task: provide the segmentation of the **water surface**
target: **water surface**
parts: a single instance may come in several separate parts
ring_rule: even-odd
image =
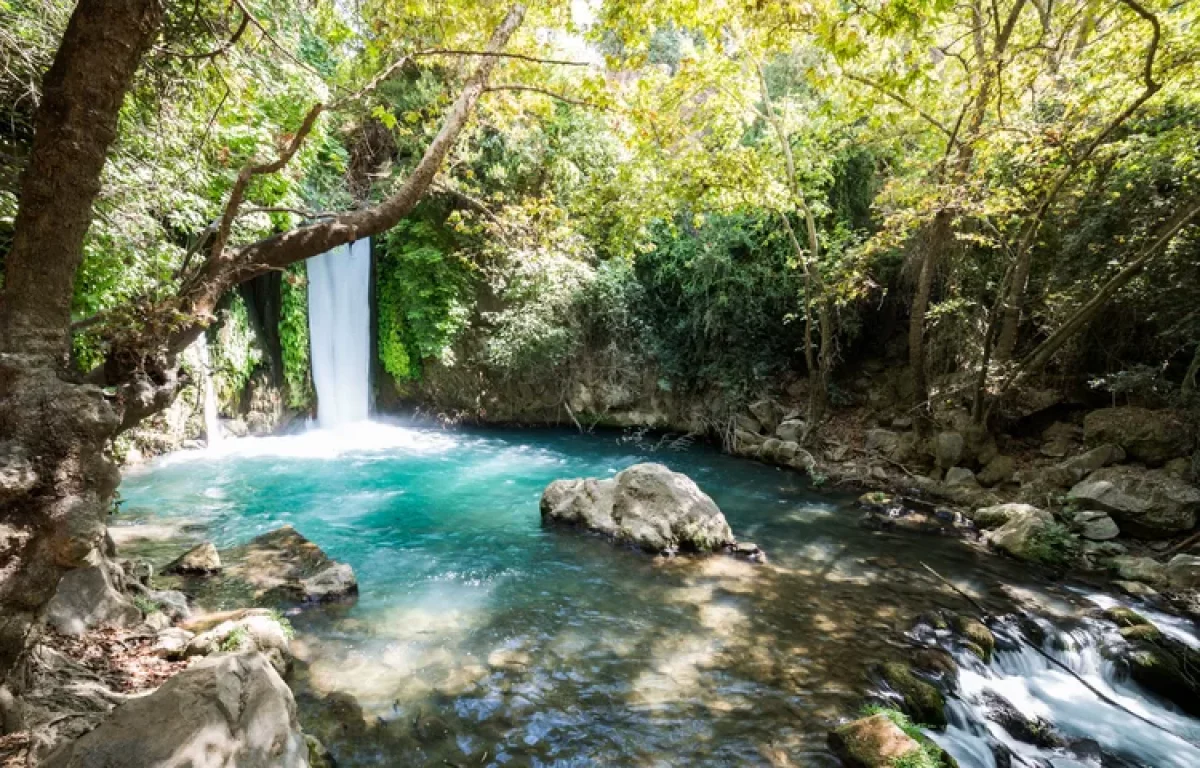
[[[358,574],[361,592],[355,604],[314,609],[295,615],[297,655],[304,661],[294,682],[305,724],[327,739],[341,765],[837,765],[823,743],[828,727],[860,706],[870,663],[912,653],[900,639],[919,612],[963,603],[919,567],[924,561],[968,591],[984,595],[1001,583],[1032,582],[1029,570],[977,553],[957,540],[871,532],[860,527],[848,494],[815,492],[801,474],[729,457],[703,447],[631,442],[618,436],[546,431],[450,432],[371,424],[288,437],[240,440],[209,451],[175,454],[125,477],[122,524],[187,523],[189,536],[209,538],[224,549],[288,522]],[[537,504],[547,482],[564,477],[606,476],[648,459],[689,474],[721,506],[738,538],[759,543],[771,562],[761,567],[725,557],[661,559],[613,546],[591,535],[542,527]],[[330,717],[344,714],[348,693],[379,726],[333,732]],[[173,543],[155,554],[163,560],[181,548]]]

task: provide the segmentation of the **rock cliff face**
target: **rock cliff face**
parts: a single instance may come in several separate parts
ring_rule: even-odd
[[[730,527],[716,504],[685,475],[673,472],[661,464],[637,464],[609,479],[576,479],[555,481],[546,488],[541,501],[541,514],[544,522],[570,524],[591,530],[651,552],[662,553],[681,551],[710,552],[735,545],[735,541]]]

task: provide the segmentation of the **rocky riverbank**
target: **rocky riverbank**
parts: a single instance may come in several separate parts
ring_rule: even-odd
[[[199,543],[168,564],[159,576],[149,560],[121,557],[120,541],[133,549],[146,540],[136,530],[114,529],[106,552],[96,552],[92,565],[64,579],[49,609],[49,630],[27,655],[19,698],[7,694],[0,707],[6,737],[0,742],[0,766],[96,766],[165,765],[183,759],[196,768],[225,765],[301,768],[331,765],[321,744],[301,731],[294,698],[286,682],[293,668],[291,624],[282,612],[318,602],[352,599],[358,588],[352,569],[331,559],[296,531],[286,526],[222,554],[207,542]],[[213,611],[200,607],[232,602],[247,607]],[[162,533],[154,530],[150,539],[161,540]]]

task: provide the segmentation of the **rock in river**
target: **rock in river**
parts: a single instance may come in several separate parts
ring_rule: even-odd
[[[188,551],[165,567],[164,571],[168,573],[195,574],[208,574],[217,572],[221,570],[221,561],[217,549],[211,542],[205,541]]]
[[[637,464],[608,479],[587,478],[554,481],[544,490],[540,507],[543,521],[571,524],[587,528],[651,552],[670,552],[678,550],[709,552],[732,546],[735,542],[731,529],[717,505],[691,479],[660,464]]]
[[[227,575],[250,585],[259,597],[291,599],[306,602],[319,602],[335,600],[357,594],[358,589],[355,574],[350,566],[331,559],[315,544],[288,525],[255,538],[247,545],[227,552]]]
[[[889,768],[907,759],[913,759],[921,750],[920,744],[908,735],[898,726],[881,713],[845,724],[830,732],[828,740],[831,749],[847,765],[857,768]]]

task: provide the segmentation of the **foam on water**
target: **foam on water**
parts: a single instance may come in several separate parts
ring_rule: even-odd
[[[1032,765],[1096,767],[1099,762],[1083,762],[1061,750],[1043,749],[1014,738],[999,725],[986,719],[985,694],[989,692],[1005,698],[1026,718],[1041,718],[1070,739],[1095,741],[1105,752],[1155,768],[1194,768],[1200,764],[1200,721],[1184,715],[1124,678],[1117,666],[1101,652],[1107,642],[1119,642],[1105,625],[1089,623],[1072,631],[1054,632],[1041,649],[1068,669],[1070,673],[1050,661],[1017,633],[1007,638],[1008,649],[997,649],[991,664],[984,664],[965,649],[955,654],[960,666],[956,696],[948,701],[951,725],[943,732],[930,731],[930,735],[957,759],[963,768],[994,768],[996,761],[990,745],[998,742]],[[1117,707],[1096,695],[1095,690],[1121,706]],[[1130,715],[1130,711],[1151,722],[1153,726]]]
[[[444,453],[454,448],[462,440],[448,433],[432,429],[420,429],[370,421],[363,421],[327,428],[310,429],[294,435],[255,437],[224,441],[205,450],[180,451],[164,457],[155,464],[159,467],[182,463],[242,458],[283,458],[331,461],[347,457],[371,458],[372,454],[426,456]]]

